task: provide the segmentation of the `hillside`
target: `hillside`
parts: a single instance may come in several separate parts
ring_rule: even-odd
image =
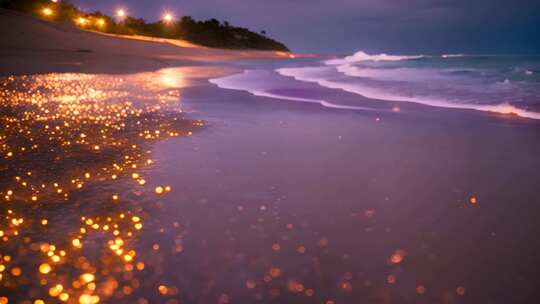
[[[67,22],[50,22],[27,15],[9,10],[0,10],[0,75],[58,72],[119,73],[127,73],[146,70],[152,70],[170,66],[202,64],[206,62],[214,62],[241,59],[287,57],[288,53],[269,51],[240,51],[209,48],[192,44],[186,41],[135,36],[124,36],[98,33],[80,29]]]
[[[248,49],[261,50],[290,51],[285,45],[266,36],[265,32],[257,33],[245,28],[232,26],[227,22],[221,22],[215,19],[203,21],[195,20],[189,16],[185,16],[178,20],[170,19],[150,23],[143,19],[127,15],[121,18],[113,18],[101,12],[97,11],[91,13],[82,11],[67,1],[54,3],[49,0],[0,0],[0,7],[32,15],[48,21],[72,23],[78,27],[110,34],[133,35],[141,35],[153,37],[184,40],[204,46],[229,49]]]

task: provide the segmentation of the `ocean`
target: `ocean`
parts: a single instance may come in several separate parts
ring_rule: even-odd
[[[289,61],[248,67],[242,73],[210,80],[221,88],[247,91],[255,95],[291,101],[318,103],[326,107],[366,110],[371,108],[360,100],[390,101],[396,104],[403,102],[412,102],[429,106],[494,112],[502,114],[510,114],[533,119],[540,119],[540,56],[530,55],[475,55],[459,54],[402,56],[382,54],[371,55],[361,51],[350,56],[333,58],[301,59],[293,59]],[[342,90],[359,96],[357,104],[352,100],[342,101],[328,90]]]

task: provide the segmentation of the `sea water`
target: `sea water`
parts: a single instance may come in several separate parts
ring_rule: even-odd
[[[317,103],[328,107],[366,110],[365,105],[359,100],[358,105],[342,102],[337,98],[325,98],[324,90],[340,90],[378,101],[411,102],[430,106],[494,112],[536,119],[540,119],[540,56],[530,55],[478,55],[456,54],[402,56],[382,54],[372,55],[360,51],[352,55],[344,57],[293,60],[270,65],[260,65],[245,69],[242,73],[210,80],[222,88],[248,91],[252,94],[286,100]]]

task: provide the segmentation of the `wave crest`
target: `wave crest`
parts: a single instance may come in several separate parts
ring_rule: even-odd
[[[325,61],[326,64],[331,65],[339,65],[364,61],[397,61],[406,60],[419,59],[424,57],[424,55],[389,55],[384,53],[372,55],[366,53],[362,51],[359,51],[354,54],[340,59],[333,59]]]
[[[442,54],[441,57],[445,59],[452,58],[459,58],[467,56],[464,54]]]

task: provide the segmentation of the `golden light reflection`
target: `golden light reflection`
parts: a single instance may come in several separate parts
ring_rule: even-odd
[[[210,303],[232,303],[237,300],[233,284],[255,296],[255,302],[284,302],[277,298],[288,293],[322,303],[341,303],[334,296],[354,295],[360,290],[401,288],[406,279],[400,273],[411,269],[418,260],[414,250],[392,248],[376,258],[392,272],[365,272],[347,267],[352,259],[364,259],[359,252],[339,252],[340,239],[351,232],[371,234],[376,223],[385,216],[384,209],[365,207],[355,211],[356,221],[366,225],[365,230],[353,226],[338,237],[316,230],[311,237],[298,232],[308,231],[311,224],[287,213],[278,213],[271,203],[231,205],[232,214],[226,226],[217,226],[196,236],[212,236],[217,240],[185,238],[197,230],[194,223],[175,218],[171,226],[160,223],[153,212],[167,203],[162,198],[175,189],[165,181],[154,181],[148,171],[158,162],[152,154],[152,143],[165,138],[189,135],[204,123],[184,119],[180,102],[182,89],[190,80],[173,68],[156,72],[125,76],[57,74],[0,78],[0,183],[0,303],[184,303],[175,299],[190,291],[178,280],[168,280],[167,275],[178,272],[176,266],[191,263],[209,278],[205,283],[215,286]],[[435,288],[423,279],[424,285],[410,285],[410,295],[427,297]],[[451,287],[459,297],[465,295],[465,287]],[[238,265],[242,275],[233,277],[232,265]],[[200,200],[200,211],[207,211],[207,198]],[[180,263],[175,257],[192,256]],[[365,264],[373,262],[369,256]],[[324,282],[313,278],[324,277]]]
[[[188,135],[203,123],[184,119],[180,106],[180,93],[178,89],[158,82],[147,82],[148,75],[115,76],[68,74],[41,75],[0,78],[0,198],[2,202],[0,226],[0,290],[8,290],[9,298],[2,294],[6,303],[50,303],[54,302],[79,303],[93,303],[106,302],[114,296],[115,301],[126,301],[136,290],[135,278],[152,269],[153,263],[144,261],[144,255],[137,252],[138,235],[144,231],[146,214],[157,203],[159,196],[172,190],[170,186],[153,184],[145,175],[146,170],[155,163],[151,158],[151,143],[159,139]]]

